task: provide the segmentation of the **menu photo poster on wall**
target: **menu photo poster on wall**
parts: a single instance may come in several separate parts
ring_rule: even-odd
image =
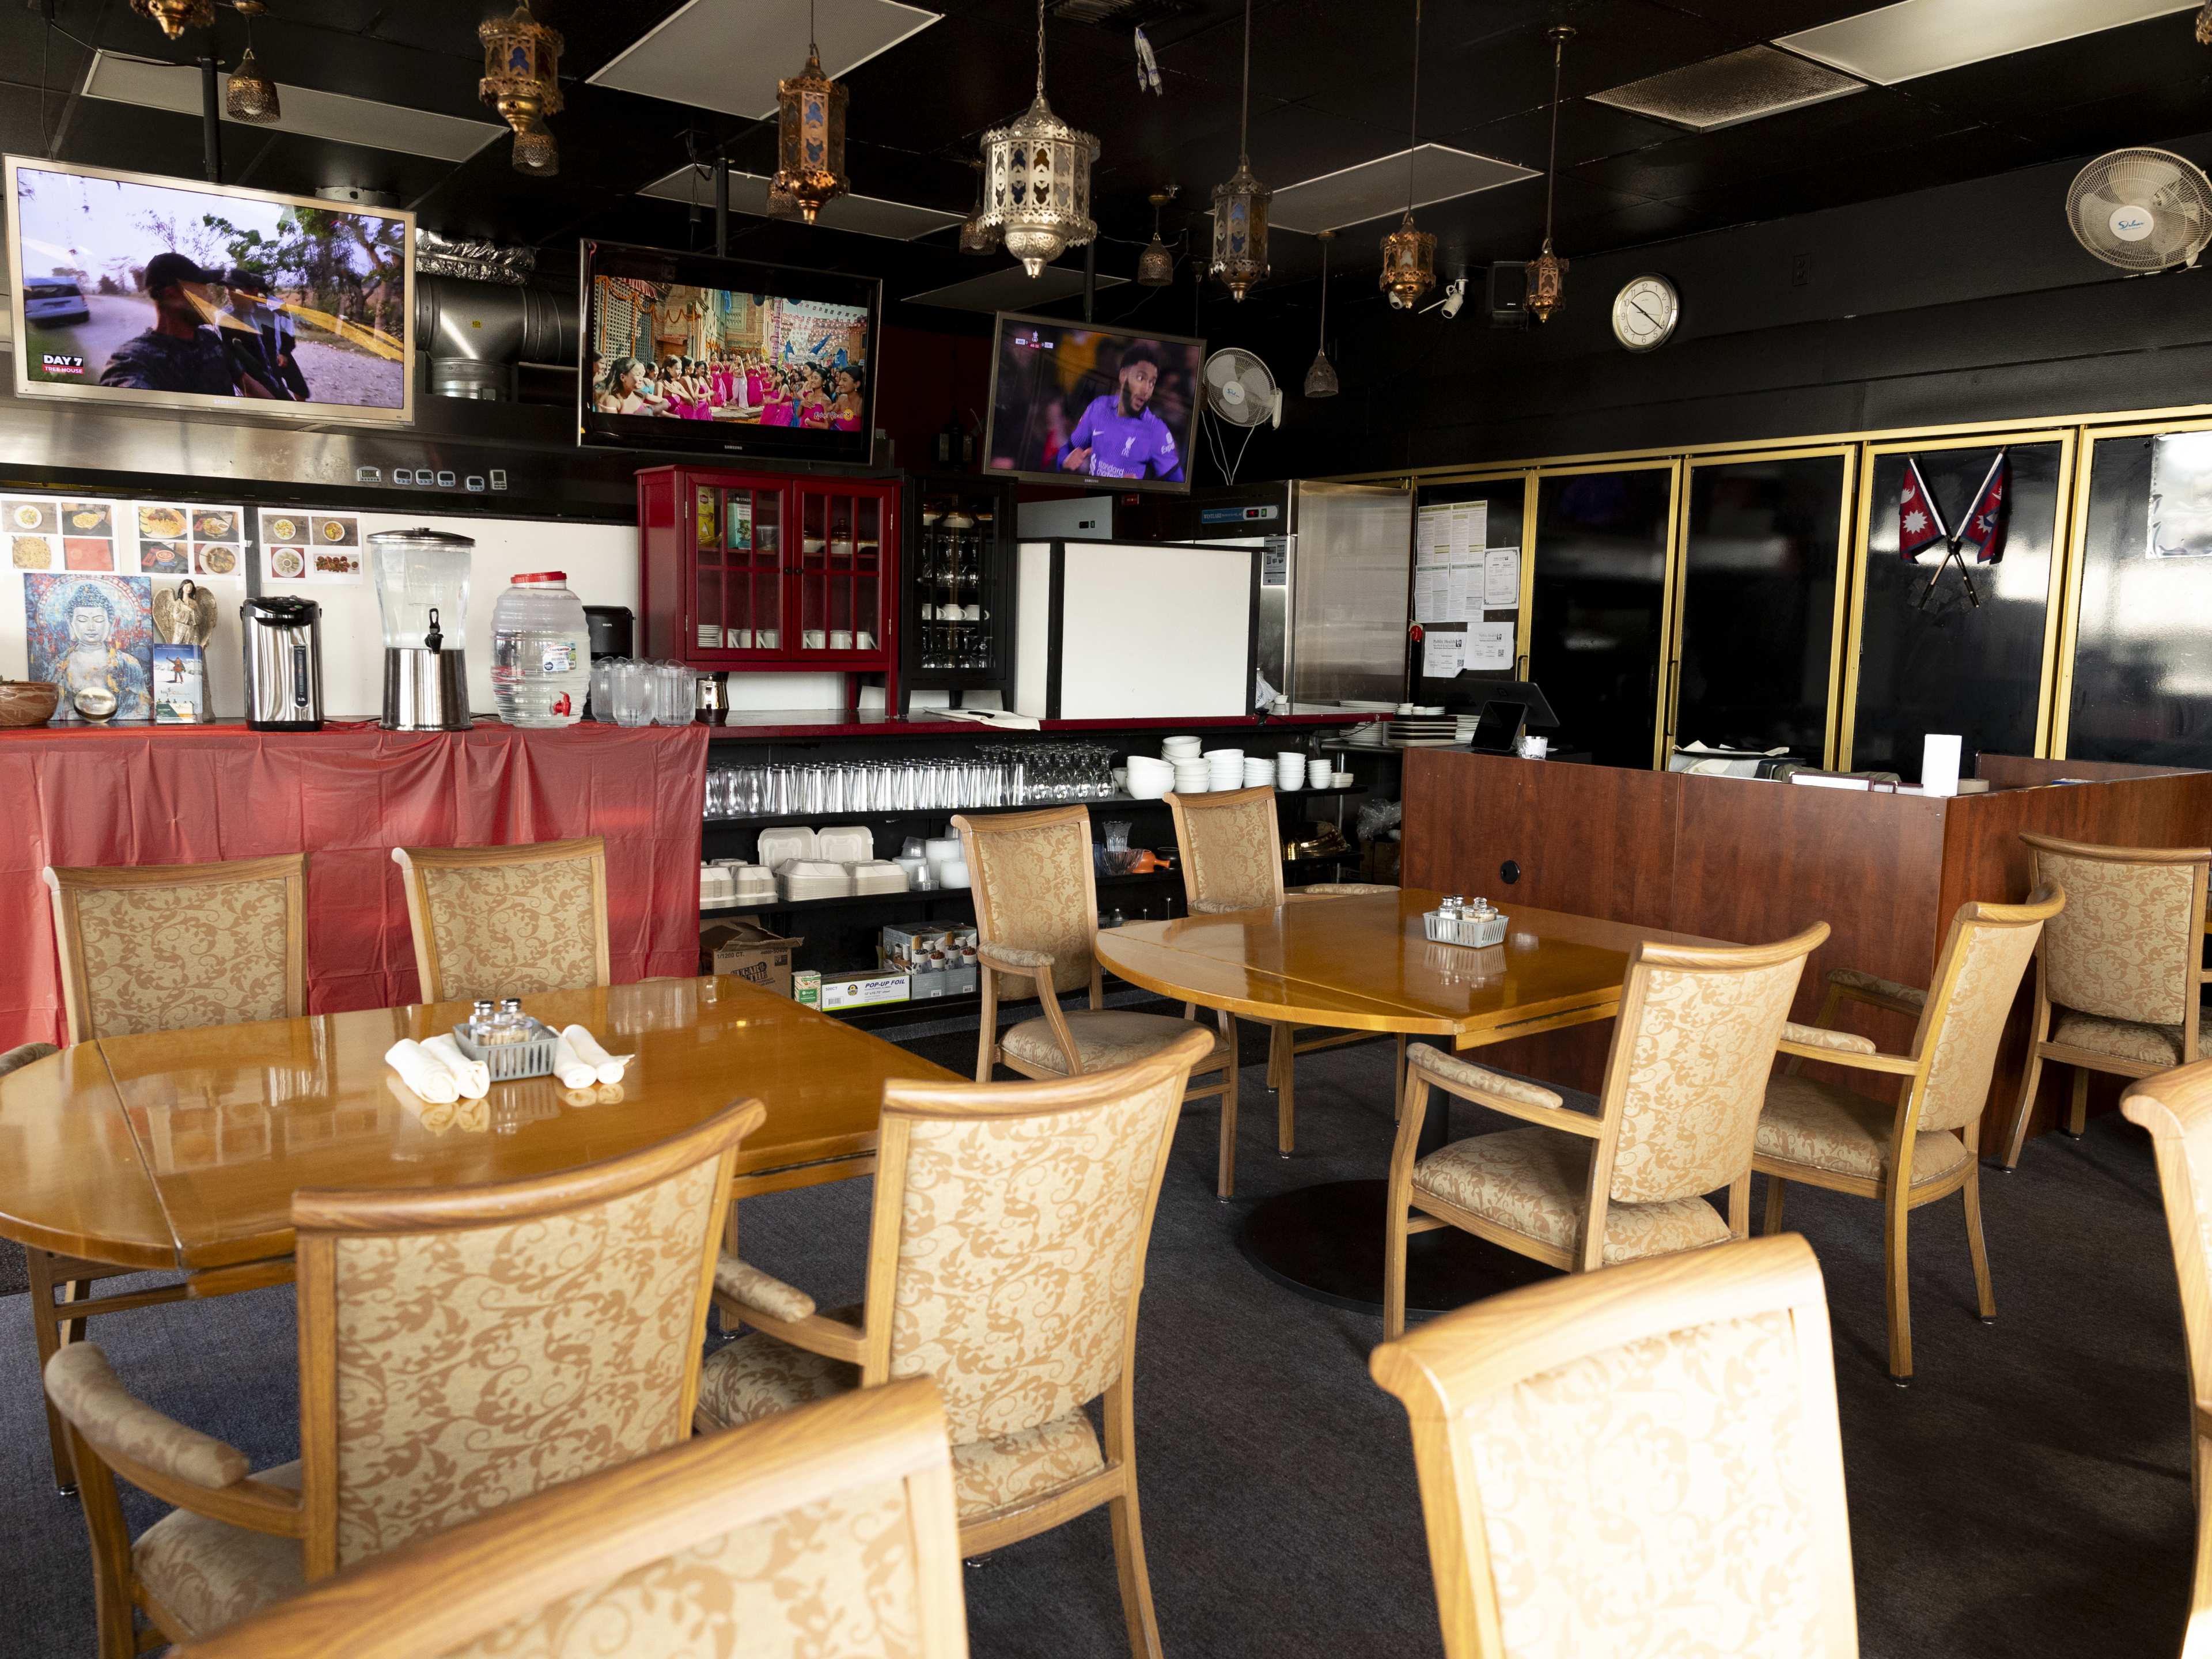
[[[363,547],[358,514],[297,507],[259,509],[258,520],[264,591],[271,593],[289,587],[322,584],[361,584],[364,579]]]
[[[2160,434],[2153,440],[2150,494],[2146,551],[2150,558],[2212,557],[2212,432]]]
[[[246,574],[244,545],[246,517],[241,506],[142,501],[118,503],[120,516],[135,538],[137,568],[141,574],[226,582],[242,582]]]

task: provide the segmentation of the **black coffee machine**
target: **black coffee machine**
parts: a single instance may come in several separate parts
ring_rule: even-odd
[[[634,656],[635,615],[628,607],[615,605],[586,605],[584,609],[586,619],[589,656],[593,662],[607,658],[627,659]],[[590,708],[587,698],[586,716],[595,720],[602,718],[601,712]]]

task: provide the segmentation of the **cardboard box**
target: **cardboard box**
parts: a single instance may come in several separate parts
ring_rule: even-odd
[[[820,1006],[822,975],[817,970],[797,970],[793,975],[792,994],[794,1000],[802,1006],[818,1009]]]
[[[793,994],[793,957],[802,939],[781,937],[757,922],[743,918],[708,924],[702,932],[702,953],[712,972],[741,979],[787,996]]]
[[[951,946],[951,930],[944,927],[923,927],[914,928],[884,926],[881,930],[878,948],[878,962],[885,970],[927,974],[932,951],[943,952]]]
[[[903,973],[860,972],[823,975],[820,981],[820,1007],[825,1012],[898,1004],[910,1000],[910,976]]]

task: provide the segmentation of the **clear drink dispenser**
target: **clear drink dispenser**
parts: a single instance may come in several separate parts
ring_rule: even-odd
[[[471,726],[465,646],[467,603],[473,541],[467,537],[424,528],[373,534],[367,538],[382,620],[385,665],[381,727],[398,731],[466,731]]]

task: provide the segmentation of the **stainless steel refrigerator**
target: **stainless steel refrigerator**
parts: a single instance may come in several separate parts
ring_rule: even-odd
[[[1409,487],[1288,481],[1198,490],[1188,495],[1144,495],[1115,499],[1113,526],[1117,537],[1164,541],[1252,544],[1262,547],[1257,659],[1260,676],[1297,703],[1335,703],[1349,699],[1395,704],[1404,696],[1413,525],[1413,494]]]

